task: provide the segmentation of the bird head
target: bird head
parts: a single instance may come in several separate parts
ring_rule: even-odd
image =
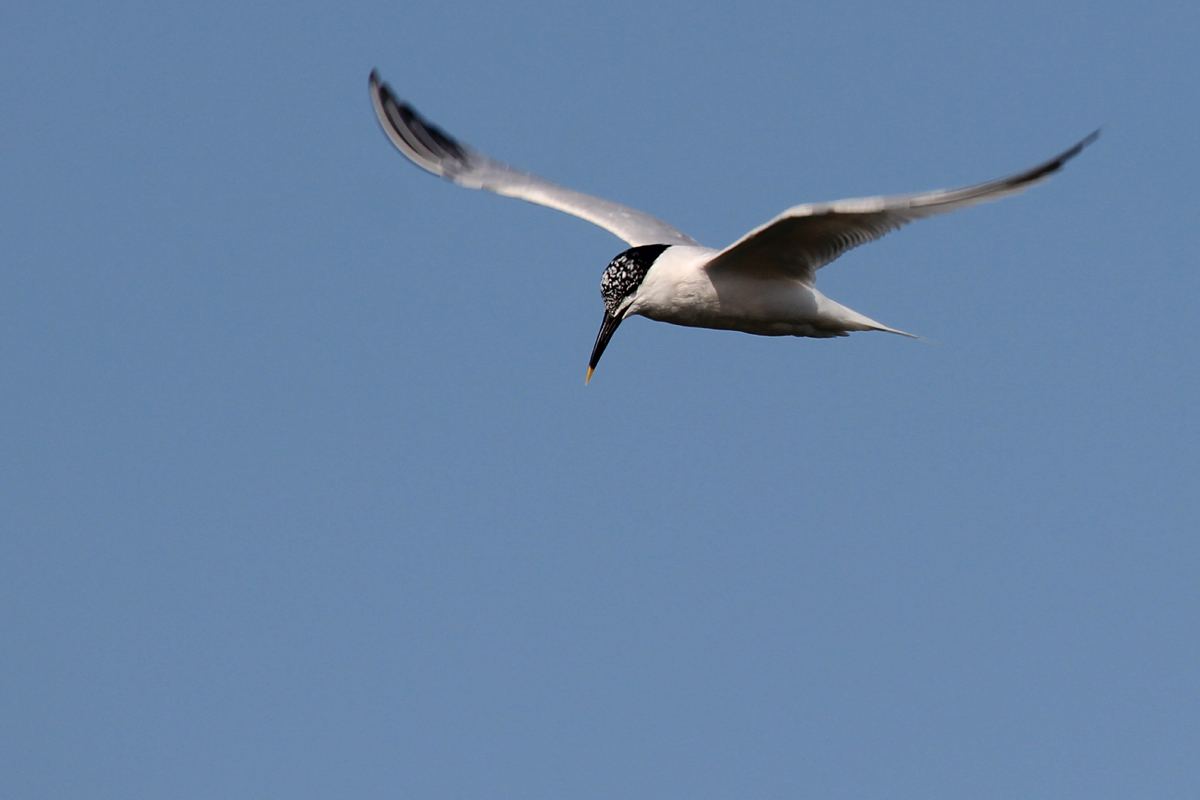
[[[626,315],[646,275],[655,261],[670,245],[652,244],[633,247],[616,256],[605,269],[601,281],[601,292],[605,306],[604,318],[592,352],[585,385],[589,380],[610,339]]]

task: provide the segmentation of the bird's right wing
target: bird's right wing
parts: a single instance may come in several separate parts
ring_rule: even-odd
[[[379,121],[385,133],[395,146],[416,165],[461,186],[485,190],[563,211],[602,227],[633,246],[652,244],[695,245],[695,241],[685,234],[647,214],[619,204],[569,189],[491,159],[455,139],[421,117],[411,106],[397,98],[372,70],[369,81],[371,98]]]

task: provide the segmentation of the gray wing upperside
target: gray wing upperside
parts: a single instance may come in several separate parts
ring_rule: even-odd
[[[1015,175],[963,188],[897,196],[848,199],[827,203],[799,205],[789,209],[771,221],[747,234],[716,256],[709,265],[709,270],[737,270],[755,274],[785,276],[815,284],[816,271],[852,248],[877,239],[913,221],[1014,195],[1047,178],[1098,137],[1097,130],[1072,147],[1052,159]]]
[[[417,166],[466,188],[481,189],[563,211],[602,227],[633,246],[650,244],[695,245],[695,241],[685,234],[647,214],[619,204],[569,189],[494,160],[458,141],[420,116],[412,107],[395,96],[388,86],[380,81],[376,72],[372,71],[369,81],[372,102],[383,131],[397,148]]]

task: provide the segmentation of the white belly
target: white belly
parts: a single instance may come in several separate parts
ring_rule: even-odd
[[[844,335],[849,330],[867,330],[875,327],[872,321],[828,299],[814,288],[796,280],[721,273],[716,279],[703,268],[717,251],[699,247],[673,247],[661,255],[648,272],[628,313],[678,325],[735,330],[761,335],[826,337]]]

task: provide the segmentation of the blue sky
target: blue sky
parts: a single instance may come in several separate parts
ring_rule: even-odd
[[[1193,3],[820,4],[449,4],[10,4],[0,14],[0,775],[4,797],[822,798],[1189,797],[1200,783],[1200,361],[1196,131],[1200,124],[1200,16]],[[831,341],[765,338],[631,320],[620,328],[588,388],[582,382],[601,312],[599,275],[623,242],[566,214],[445,184],[407,164],[377,129],[365,86],[372,67],[428,117],[482,151],[567,185],[643,209],[718,247],[796,203],[960,185],[1001,176],[1050,157],[1102,125],[1103,137],[1051,181],[1019,197],[918,224],[845,256],[819,274],[821,290],[858,311],[939,344],[868,333]]]

